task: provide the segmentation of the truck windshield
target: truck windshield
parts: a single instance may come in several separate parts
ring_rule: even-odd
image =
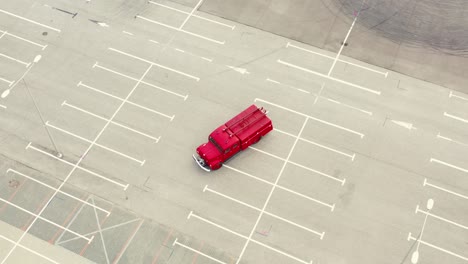
[[[209,139],[210,142],[214,144],[221,153],[223,153],[223,151],[216,141],[210,136]]]

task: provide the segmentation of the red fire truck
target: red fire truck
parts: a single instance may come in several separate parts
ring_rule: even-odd
[[[265,135],[273,129],[272,121],[266,116],[266,111],[263,107],[259,109],[256,105],[252,105],[218,128],[211,133],[208,138],[208,142],[201,145],[196,149],[197,154],[192,155],[194,159],[201,168],[207,171],[219,169],[223,163],[237,153],[247,148],[251,145],[256,143]]]

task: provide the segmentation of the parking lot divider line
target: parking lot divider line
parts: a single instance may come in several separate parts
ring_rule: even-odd
[[[0,32],[3,32],[3,34],[13,37],[17,39],[19,39],[26,42],[39,47],[42,49],[40,50],[46,50],[44,49],[48,46],[46,45],[42,45],[33,41],[23,38],[13,34],[6,31],[4,31],[0,30]]]
[[[135,236],[137,232],[138,232],[144,221],[142,218],[140,221],[129,238],[128,238],[126,242],[120,250],[115,258],[112,263],[113,264],[117,264],[120,260],[124,253]]]
[[[468,261],[468,257],[465,257],[461,255],[455,253],[451,251],[447,250],[435,245],[419,239],[411,236],[411,233],[408,238],[408,240],[411,240],[420,242],[422,244],[432,248],[448,254],[463,260]]]
[[[92,240],[92,237],[90,238],[85,237],[78,233],[66,228],[47,219],[39,215],[29,211],[13,203],[7,201],[2,198],[0,198],[0,201],[2,201],[9,204],[10,206],[14,207],[19,210],[36,217],[36,219],[40,219],[50,224],[63,229],[68,232],[77,236],[89,242],[90,241]],[[32,225],[31,223],[28,228],[29,230]],[[47,206],[43,207],[46,208]]]
[[[173,246],[177,245],[184,248],[196,253],[200,255],[204,256],[204,257],[209,259],[220,264],[228,264],[226,263],[208,255],[204,253],[190,247],[186,245],[179,242],[178,243],[177,237],[173,244]]]
[[[99,178],[112,183],[121,187],[125,189],[128,187],[128,184],[123,184],[106,177],[90,170],[80,166],[77,166],[77,169],[88,173]],[[74,164],[64,159],[61,159],[53,155],[35,147],[30,143],[27,148],[28,149],[30,148],[40,153],[50,157],[61,162],[71,166],[74,166]]]
[[[429,212],[427,211],[422,210],[418,207],[416,211],[424,214],[428,216],[430,216],[436,219],[438,219],[444,222],[454,225],[463,229],[468,230],[468,226],[463,225],[447,219]]]
[[[96,207],[96,206],[88,202],[87,201],[72,195],[66,192],[60,190],[59,193],[60,193],[68,197],[78,201],[87,205],[95,208],[101,211],[107,213],[105,214],[110,214],[110,212],[100,207]],[[35,182],[39,184],[55,191],[56,190],[53,186],[46,184],[41,181],[23,173],[22,173],[10,168],[10,169],[7,170],[7,172],[12,172],[19,175],[24,177]]]
[[[225,41],[220,41],[207,37],[188,31],[172,26],[153,20],[139,15],[135,16],[135,17],[146,21],[152,23],[171,29],[185,33],[208,41],[216,43],[221,45],[225,44]]]
[[[379,91],[364,87],[353,83],[336,78],[337,77],[328,76],[325,74],[314,71],[294,64],[278,59],[277,62],[284,65],[306,72],[319,76],[323,78],[327,79],[343,84],[347,85],[351,87],[355,88],[371,93],[378,95],[381,95],[381,91]]]
[[[468,196],[449,190],[433,184],[429,183],[425,177],[425,179],[423,185],[423,186],[427,186],[426,185],[434,188],[448,193],[459,197],[464,199],[468,200]]]
[[[57,264],[62,264],[58,262],[57,262],[46,256],[42,254],[27,247],[20,244],[17,246],[27,251],[44,259],[52,263]],[[0,238],[1,238],[13,244],[16,242],[0,234]]]
[[[468,123],[468,120],[462,118],[448,113],[446,112],[444,112],[444,116],[460,121],[464,123]]]
[[[302,113],[299,112],[285,107],[268,101],[258,98],[257,98],[253,101],[257,102],[257,101],[268,104],[287,111],[294,113],[318,122],[321,123],[343,130],[356,135],[360,136],[361,140],[364,136],[364,134],[341,126],[312,116]]]
[[[78,210],[74,215],[72,219],[67,224],[66,228],[69,229],[70,227],[75,221],[81,213],[85,205],[86,204],[82,203]],[[55,242],[55,245],[59,245],[59,244],[63,243],[62,239],[65,234],[63,231]],[[83,236],[87,237],[95,234],[83,234]],[[74,238],[68,240],[76,240],[81,238],[75,236]],[[90,196],[89,195],[85,201],[88,202]],[[88,245],[89,245],[89,243],[85,243]]]
[[[184,72],[165,66],[148,60],[142,58],[128,53],[111,47],[108,48],[108,49],[117,53],[139,60],[143,62],[145,62],[157,67],[176,73],[195,80],[200,82],[200,78]]]
[[[465,169],[451,164],[434,158],[432,158],[431,157],[430,162],[435,162],[446,166],[463,172],[468,173],[468,169]]]
[[[40,23],[30,19],[17,15],[4,10],[0,9],[0,13],[5,13],[3,14],[9,15],[14,17],[31,23],[48,29],[58,32],[61,32],[61,30],[56,28],[51,27]]]

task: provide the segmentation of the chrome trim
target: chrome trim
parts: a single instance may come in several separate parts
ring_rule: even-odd
[[[197,156],[199,155],[195,156],[195,154],[192,155],[193,158],[199,166],[199,167],[208,172],[212,171],[211,170],[207,168],[200,163],[201,157]]]

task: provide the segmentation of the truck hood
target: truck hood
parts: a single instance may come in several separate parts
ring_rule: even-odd
[[[198,155],[202,158],[208,163],[211,161],[215,160],[216,158],[220,156],[221,153],[220,152],[216,146],[210,142],[208,142],[199,146],[196,150]]]

